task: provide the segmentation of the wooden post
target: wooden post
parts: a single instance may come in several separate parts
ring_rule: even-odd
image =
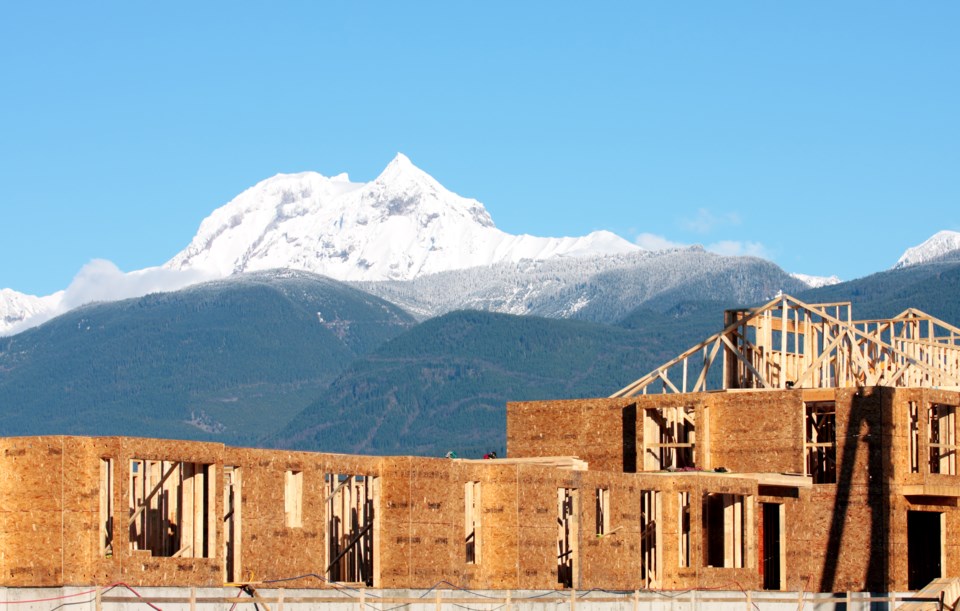
[[[747,611],[751,611],[752,607],[752,592],[748,590],[748,591],[745,592],[746,598],[746,607]],[[848,606],[847,611],[849,611],[849,607]]]
[[[633,611],[638,611],[639,607],[639,590],[634,590],[633,597]]]
[[[190,611],[196,611],[196,588],[191,586],[190,592],[189,605]]]
[[[435,589],[435,605],[436,611],[441,611],[441,594],[439,589]]]
[[[576,605],[576,590],[573,586],[571,589],[570,607],[571,611],[575,611]]]
[[[102,611],[102,591],[101,586],[97,585],[96,587],[95,600],[95,611]]]
[[[512,593],[509,589],[506,594],[506,599],[505,603],[506,611],[512,611],[512,597],[511,595]]]
[[[282,587],[279,589],[277,606],[278,611],[283,611],[284,605],[284,590]]]

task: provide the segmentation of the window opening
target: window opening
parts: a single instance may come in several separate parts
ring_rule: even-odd
[[[641,495],[641,522],[640,526],[641,548],[641,583],[644,588],[659,588],[661,584],[660,575],[660,545],[662,532],[661,509],[661,496],[659,491],[651,490],[642,490]]]
[[[933,404],[929,411],[929,422],[930,474],[957,475],[957,450],[955,420],[956,406],[939,404]]]
[[[466,482],[464,487],[465,507],[465,520],[464,524],[465,530],[465,563],[470,564],[480,564],[480,541],[481,496],[480,481]]]
[[[99,510],[100,516],[99,520],[100,526],[100,556],[105,557],[112,557],[113,553],[114,520],[113,515],[113,492],[114,462],[112,458],[100,458],[100,499]]]
[[[576,489],[566,488],[557,488],[557,516],[558,530],[557,563],[557,581],[563,587],[574,587],[574,574],[577,558],[577,546],[578,534],[577,530]]]
[[[303,506],[303,475],[302,471],[290,470],[285,471],[284,486],[285,526],[292,528],[301,528],[303,525],[302,510]]]
[[[911,401],[908,406],[909,426],[908,449],[910,464],[910,473],[919,473],[920,469],[919,416],[919,408],[916,402]]]
[[[702,524],[704,556],[705,566],[727,568],[745,568],[747,548],[746,543],[747,524],[744,495],[717,493],[707,493],[703,498]]]
[[[609,489],[603,488],[596,488],[596,532],[597,536],[602,536],[610,532],[609,509]]]
[[[822,402],[810,402],[805,404],[805,450],[806,458],[805,463],[806,475],[811,476],[814,484],[831,484],[836,483],[836,419],[835,404],[832,400]]]
[[[643,426],[644,442],[644,470],[651,471],[671,468],[680,469],[695,466],[695,445],[696,439],[695,408],[687,407],[644,408],[644,422]]]
[[[326,504],[328,564],[326,572],[331,581],[374,585],[374,531],[375,507],[379,500],[379,478],[363,475],[326,474],[325,479],[327,490]]]
[[[241,468],[237,466],[224,466],[224,569],[226,581],[235,583],[241,581],[241,560],[242,490]]]
[[[687,568],[691,566],[691,492],[679,492],[679,518],[678,522],[679,526],[679,566],[683,568]]]
[[[158,460],[133,459],[130,466],[129,527],[130,550],[147,551],[153,556],[199,558],[214,558],[216,547],[216,517],[211,514],[215,507],[215,465],[198,463]]]

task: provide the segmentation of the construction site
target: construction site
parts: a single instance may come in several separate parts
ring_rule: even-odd
[[[106,591],[117,586],[177,593],[162,608],[195,608],[198,589],[243,588],[245,598],[220,597],[221,606],[273,591],[260,606],[297,606],[276,589],[297,587],[302,605],[336,603],[335,592],[351,608],[537,608],[534,602],[623,609],[709,606],[710,593],[736,593],[713,603],[732,608],[796,608],[804,603],[850,607],[852,596],[863,605],[954,608],[960,595],[960,476],[957,461],[957,411],[960,404],[960,329],[914,309],[884,320],[855,320],[850,303],[806,304],[784,294],[757,308],[727,311],[720,331],[607,398],[526,402],[507,404],[507,457],[489,460],[361,456],[229,447],[221,444],[118,437],[28,437],[0,439],[0,583],[4,605],[29,599],[28,591],[94,592],[90,609],[139,603],[133,596],[110,599]],[[464,591],[485,593],[474,601]]]

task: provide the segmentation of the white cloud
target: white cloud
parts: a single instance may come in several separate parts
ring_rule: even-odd
[[[701,234],[706,234],[711,232],[718,227],[727,226],[735,226],[740,224],[741,220],[738,214],[734,212],[725,213],[720,215],[716,215],[706,208],[700,208],[692,218],[685,218],[680,220],[681,227],[689,231]]]
[[[39,325],[74,308],[93,302],[106,302],[142,296],[148,294],[175,291],[187,286],[219,277],[210,272],[193,270],[176,270],[159,267],[153,267],[126,273],[108,260],[96,259],[83,266],[71,282],[67,289],[44,299],[49,301],[50,309],[26,319],[7,330],[6,334],[14,334]]]
[[[151,293],[174,291],[189,285],[212,279],[211,274],[192,270],[184,271],[153,267],[126,273],[108,260],[96,259],[85,265],[74,278],[64,293],[61,303],[67,310],[95,301],[111,301],[142,296]]]
[[[656,251],[680,248],[684,248],[689,245],[671,241],[662,236],[650,233],[640,233],[635,239],[635,243],[642,248],[652,251]]]
[[[763,244],[758,242],[725,240],[713,243],[705,246],[705,249],[714,253],[727,256],[752,256],[767,259],[771,259],[768,250]]]

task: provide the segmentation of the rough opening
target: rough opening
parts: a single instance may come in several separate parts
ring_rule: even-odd
[[[918,590],[923,588],[933,580],[942,577],[943,528],[943,514],[939,512],[911,511],[907,510],[908,567],[908,589],[913,590]]]
[[[303,495],[303,475],[302,471],[290,470],[285,471],[284,488],[285,526],[293,528],[300,528],[303,524],[302,517]]]
[[[695,466],[695,444],[696,440],[695,411],[693,407],[644,408],[643,434],[644,438],[644,470],[651,471],[673,468],[680,469]]]
[[[610,532],[609,503],[609,489],[603,488],[596,488],[596,532],[597,536],[602,536]]]
[[[211,464],[158,460],[133,459],[130,464],[129,537],[131,550],[148,552],[154,556],[198,558],[214,558],[216,547],[215,516],[211,515],[215,507],[215,466]]]
[[[708,493],[703,496],[702,517],[703,546],[705,567],[745,568],[747,547],[746,542],[747,523],[745,501],[746,497],[742,495],[717,493]]]
[[[760,539],[761,547],[760,554],[762,559],[761,568],[764,590],[785,590],[785,547],[784,508],[783,504],[773,503],[762,503],[762,509],[761,534]]]
[[[679,566],[683,568],[687,568],[691,566],[691,492],[679,492],[679,517],[678,521],[679,527]]]
[[[557,515],[558,531],[557,564],[557,581],[563,587],[574,587],[574,572],[576,564],[578,534],[577,530],[576,489],[566,488],[558,488],[557,493]]]
[[[917,403],[910,401],[908,408],[909,425],[908,448],[908,452],[910,464],[910,473],[920,473],[920,444],[919,421],[919,409]]]
[[[465,532],[464,538],[465,544],[465,563],[470,564],[480,564],[480,537],[481,531],[480,527],[481,509],[481,486],[479,481],[465,482],[464,490],[465,506],[465,520],[464,524]]]
[[[99,500],[100,546],[100,556],[105,557],[112,557],[113,553],[114,522],[113,515],[113,492],[114,462],[112,458],[100,458],[100,496]]]
[[[932,404],[929,411],[929,423],[930,473],[936,474],[957,475],[956,416],[956,406],[939,404]]]
[[[811,476],[814,484],[831,484],[836,483],[836,417],[835,404],[832,400],[821,402],[809,402],[805,404],[806,415],[805,422],[806,437],[805,442],[805,461],[806,475]]]
[[[241,549],[242,535],[241,531],[242,517],[242,508],[241,499],[242,489],[241,468],[236,466],[224,466],[224,565],[225,581],[230,582],[241,582]]]
[[[379,502],[379,485],[378,478],[366,475],[326,474],[325,479],[328,493],[326,498],[327,512],[327,534],[328,564],[326,572],[331,581],[374,585],[375,531],[374,525],[375,509]]]
[[[660,544],[662,535],[661,504],[661,495],[659,491],[651,490],[642,490],[641,495],[641,522],[640,526],[641,548],[641,583],[644,588],[657,588],[661,587],[660,570]]]

